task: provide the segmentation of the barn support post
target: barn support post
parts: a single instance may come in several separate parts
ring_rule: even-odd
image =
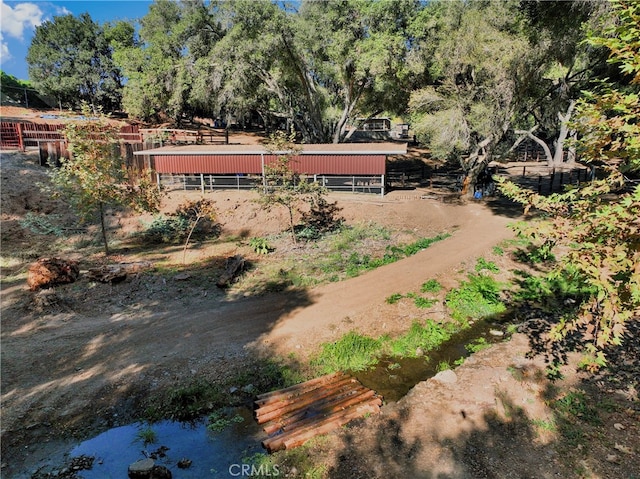
[[[204,178],[204,174],[202,172],[200,175],[201,189],[201,193],[204,194],[205,190]]]
[[[381,196],[384,197],[385,193],[385,176],[384,174],[380,176],[381,180]]]
[[[262,176],[263,188],[265,195],[267,192],[267,187],[265,171],[265,164],[264,153],[260,153],[261,159],[261,170]]]

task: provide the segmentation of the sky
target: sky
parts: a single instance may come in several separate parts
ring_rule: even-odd
[[[0,68],[6,73],[14,76],[19,79],[28,80],[28,70],[25,58],[36,27],[46,21],[52,20],[54,16],[58,16],[71,14],[78,16],[83,13],[89,13],[92,19],[97,23],[102,24],[108,21],[125,20],[135,20],[145,16],[152,1],[140,0],[83,0],[22,1],[0,0]]]

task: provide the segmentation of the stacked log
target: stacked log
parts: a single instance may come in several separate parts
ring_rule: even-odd
[[[338,372],[318,378],[284,389],[260,395],[255,402],[255,416],[258,423],[263,425],[263,429],[270,436],[261,443],[270,452],[297,447],[316,436],[327,433],[340,427],[355,419],[366,415],[379,413],[382,399],[376,392],[365,387],[354,378],[342,372]]]

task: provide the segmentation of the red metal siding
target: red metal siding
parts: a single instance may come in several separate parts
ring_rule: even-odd
[[[179,173],[191,174],[195,173],[214,174],[233,174],[237,173],[262,174],[262,160],[260,155],[241,155],[237,154],[223,155],[202,155],[184,154],[182,155],[154,155],[155,170],[160,173]],[[292,165],[298,172],[305,174],[349,175],[385,175],[385,155],[365,154],[367,155],[354,154],[352,155],[302,155],[294,158]],[[265,155],[264,160],[267,165],[276,159],[273,155]]]
[[[366,155],[357,154],[351,155],[304,155],[294,159],[301,158],[299,162],[294,162],[294,167],[298,172],[306,174],[323,174],[346,175],[385,175],[385,155],[366,154]]]
[[[261,174],[262,170],[261,159],[260,155],[159,155],[154,157],[155,163],[155,170],[160,173],[180,173],[191,174],[195,173],[214,174],[233,174],[237,173],[256,174]]]

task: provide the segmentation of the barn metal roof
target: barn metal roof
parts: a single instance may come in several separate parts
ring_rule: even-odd
[[[385,143],[351,143],[329,144],[311,144],[299,145],[302,149],[300,155],[401,155],[407,153],[407,143],[397,143],[387,142]],[[281,154],[287,152],[269,152],[263,145],[185,145],[183,146],[168,146],[135,152],[134,155],[160,156],[165,155],[179,156],[184,155],[242,155]]]

